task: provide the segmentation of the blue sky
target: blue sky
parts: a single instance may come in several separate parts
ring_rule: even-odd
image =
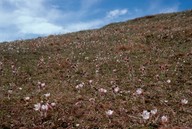
[[[124,21],[138,17],[155,14],[164,13],[175,12],[192,9],[192,0],[0,0],[0,42],[32,38],[54,34],[60,34],[82,30],[88,29],[99,28],[105,25],[113,22]]]

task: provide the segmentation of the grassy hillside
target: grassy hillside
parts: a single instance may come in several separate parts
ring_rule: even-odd
[[[186,11],[177,13],[148,16],[120,23],[111,24],[99,29],[79,32],[62,35],[52,35],[47,37],[0,44],[0,128],[8,129],[11,128],[19,128],[23,129],[31,128],[38,129],[42,128],[95,129],[112,129],[140,128],[147,129],[181,127],[192,127],[192,11]]]

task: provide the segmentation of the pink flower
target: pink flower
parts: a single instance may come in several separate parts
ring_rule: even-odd
[[[107,90],[103,88],[101,88],[100,87],[99,92],[103,93],[107,93]]]
[[[84,85],[84,83],[81,83],[77,85],[76,88],[77,89],[82,88]]]
[[[44,104],[42,105],[41,106],[41,110],[43,111],[47,111],[48,109],[48,104]]]
[[[41,104],[39,103],[35,104],[34,105],[34,109],[35,111],[39,111],[41,108]]]
[[[150,112],[149,112],[146,110],[144,110],[141,116],[142,116],[144,120],[148,120],[150,117]]]
[[[30,97],[25,97],[24,100],[26,101],[30,100]]]
[[[155,115],[157,113],[157,109],[154,109],[149,112],[153,115]]]
[[[171,83],[171,80],[169,79],[168,78],[167,83]]]
[[[38,81],[38,85],[41,85],[41,83],[42,82]]]
[[[113,72],[116,72],[118,70],[114,69]]]
[[[93,81],[94,80],[89,80],[90,85]]]
[[[53,102],[51,104],[52,108],[53,107],[57,104]]]
[[[42,82],[38,81],[38,88],[40,89],[45,87],[45,83],[40,83]]]
[[[9,89],[11,90],[8,90],[8,94],[12,94],[13,90]]]
[[[45,87],[45,83],[41,83],[41,87]]]
[[[186,99],[182,99],[181,102],[183,105],[184,105],[188,103],[188,100]]]
[[[143,89],[139,88],[136,90],[136,94],[139,95],[141,95],[143,93]]]
[[[50,93],[47,93],[43,95],[46,97],[50,97]]]
[[[115,93],[119,92],[120,88],[119,87],[115,87],[114,90]]]
[[[114,111],[113,110],[110,110],[106,111],[106,113],[109,117],[110,116],[112,115]]]
[[[168,117],[166,116],[162,116],[161,119],[162,124],[164,124],[168,122]]]

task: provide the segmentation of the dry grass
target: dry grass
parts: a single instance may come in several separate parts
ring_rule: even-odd
[[[144,17],[122,23],[112,24],[97,30],[85,31],[63,35],[52,35],[48,37],[0,44],[0,124],[0,128],[8,129],[10,128],[21,129],[30,128],[36,129],[45,128],[64,128],[101,129],[105,128],[124,129],[128,128],[155,129],[187,128],[192,128],[192,43],[192,11],[185,12]],[[41,109],[37,111],[34,110],[34,104],[41,103]],[[157,109],[157,114],[153,112]],[[49,97],[47,93],[51,93]],[[154,114],[148,113],[152,111]]]

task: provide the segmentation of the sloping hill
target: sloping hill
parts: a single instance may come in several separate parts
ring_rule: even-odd
[[[80,128],[84,129],[123,128],[156,128],[165,127],[169,128],[177,126],[188,127],[192,127],[192,11],[186,11],[177,13],[148,16],[120,23],[114,23],[97,30],[92,30],[84,31],[62,35],[52,35],[47,37],[0,44],[0,127],[3,128],[50,128]]]

